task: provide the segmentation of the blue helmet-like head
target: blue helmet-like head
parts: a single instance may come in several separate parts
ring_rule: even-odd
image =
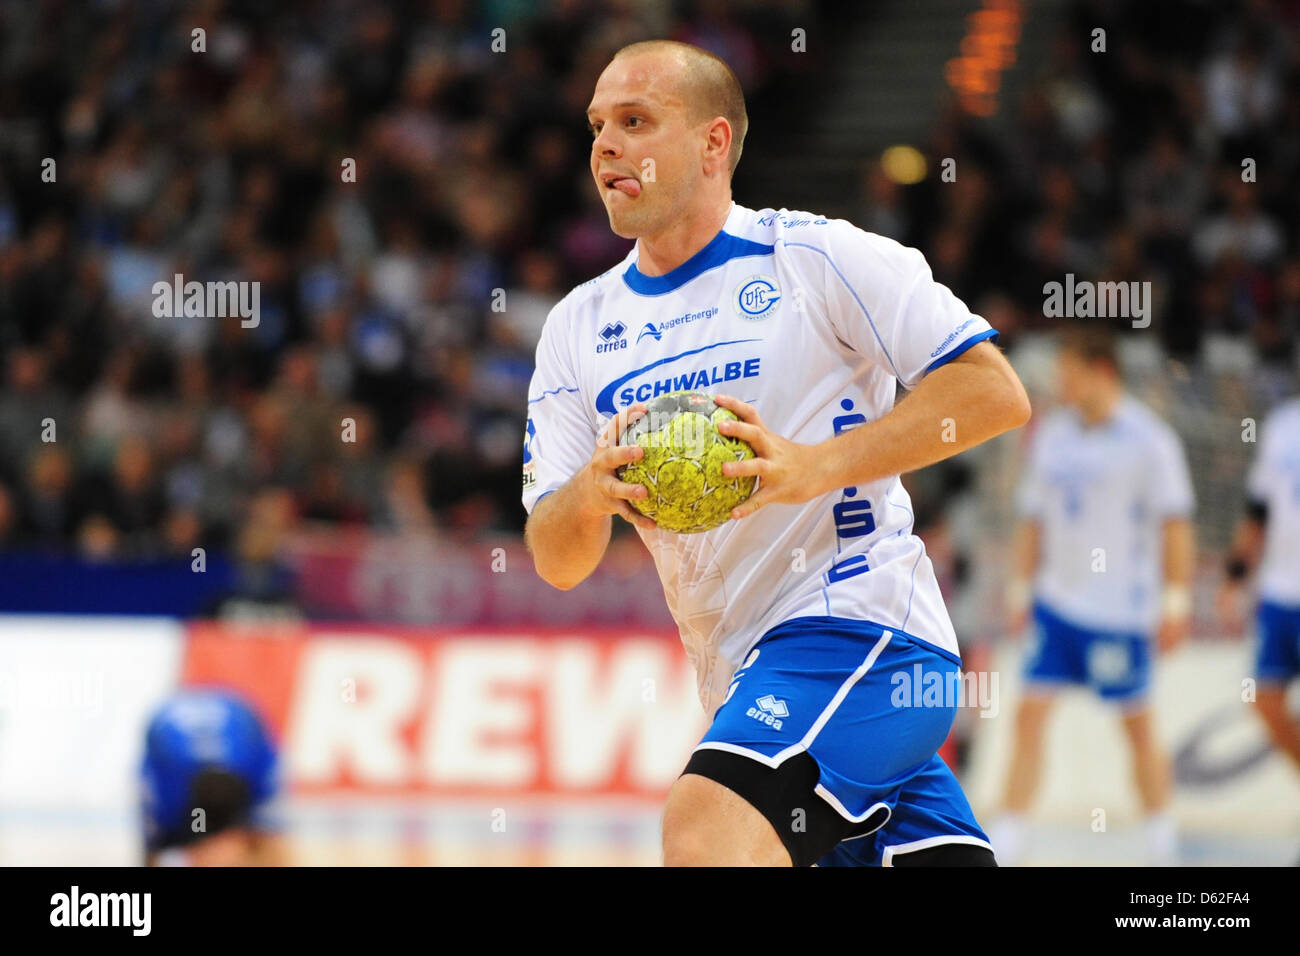
[[[271,800],[277,788],[275,750],[267,730],[255,712],[235,694],[222,690],[198,688],[182,690],[165,701],[151,719],[147,731],[142,771],[145,838],[148,851],[183,845],[233,826],[256,824],[259,811]]]

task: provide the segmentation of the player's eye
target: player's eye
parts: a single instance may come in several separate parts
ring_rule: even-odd
[[[588,129],[594,140],[594,138],[599,135],[600,129],[600,124],[596,123],[588,123]]]
[[[643,125],[644,121],[640,117],[636,116],[631,116],[627,119],[626,124],[630,126],[637,125]]]

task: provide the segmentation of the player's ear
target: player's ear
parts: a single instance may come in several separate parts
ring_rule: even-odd
[[[725,117],[719,115],[710,120],[706,132],[704,158],[707,172],[727,171],[733,136],[731,125]]]

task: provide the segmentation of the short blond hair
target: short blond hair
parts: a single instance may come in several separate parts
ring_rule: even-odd
[[[738,78],[726,62],[719,57],[697,46],[672,40],[649,40],[636,42],[623,47],[615,53],[612,59],[639,53],[672,52],[678,55],[684,68],[681,76],[684,98],[690,106],[693,118],[702,121],[720,115],[726,118],[732,129],[732,141],[728,157],[729,170],[733,175],[740,158],[748,125],[748,118],[743,91]]]

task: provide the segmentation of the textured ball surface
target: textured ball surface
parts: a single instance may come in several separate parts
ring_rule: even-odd
[[[695,391],[681,391],[661,395],[647,402],[648,413],[624,429],[621,444],[640,444],[646,451],[641,460],[624,465],[617,473],[623,482],[646,485],[648,497],[630,500],[634,508],[655,520],[660,528],[677,533],[694,533],[712,530],[729,520],[731,509],[747,499],[755,488],[755,476],[729,477],[722,475],[723,463],[754,458],[754,452],[746,442],[720,434],[716,424],[737,416],[716,404],[710,395]]]

